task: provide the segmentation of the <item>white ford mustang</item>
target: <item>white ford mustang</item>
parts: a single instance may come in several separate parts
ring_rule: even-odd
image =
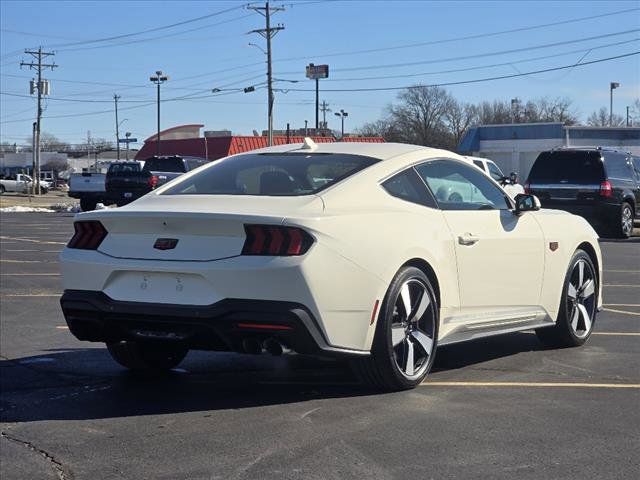
[[[484,174],[451,152],[406,144],[340,143],[318,144],[306,139],[304,144],[278,146],[229,157],[188,173],[123,208],[79,214],[75,220],[75,234],[61,255],[64,290],[61,305],[71,332],[81,340],[105,342],[115,360],[131,369],[171,369],[192,349],[281,354],[284,348],[303,353],[350,356],[363,379],[383,389],[407,389],[421,383],[433,364],[437,346],[510,332],[535,329],[541,340],[558,345],[578,346],[590,337],[601,301],[602,261],[596,234],[583,218],[555,210],[540,210],[536,197],[522,194],[514,201]]]

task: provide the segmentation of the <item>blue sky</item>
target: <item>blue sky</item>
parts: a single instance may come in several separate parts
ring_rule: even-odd
[[[56,70],[44,73],[52,88],[43,119],[43,130],[73,144],[85,141],[88,129],[94,137],[114,138],[113,93],[120,94],[121,129],[142,140],[156,131],[155,88],[148,79],[158,69],[171,77],[162,88],[162,97],[174,100],[162,103],[162,128],[188,123],[203,123],[208,130],[229,129],[240,135],[266,128],[266,90],[260,88],[266,72],[264,53],[247,43],[266,44],[260,36],[246,32],[264,26],[264,18],[242,7],[246,2],[214,1],[101,1],[5,1],[0,2],[1,25],[0,140],[21,143],[29,136],[35,113],[35,99],[13,95],[27,95],[32,72],[19,67],[20,60],[31,60],[22,49],[42,46],[55,51]],[[314,125],[314,84],[303,76],[307,63],[330,64],[330,80],[321,81],[321,100],[326,100],[334,111],[347,110],[346,131],[379,118],[398,91],[331,92],[327,89],[371,88],[456,82],[529,72],[640,51],[640,10],[552,26],[438,43],[434,42],[522,28],[640,8],[640,1],[543,1],[461,2],[385,1],[271,2],[286,7],[272,18],[286,27],[273,40],[274,77],[299,83],[277,82],[275,86],[286,91],[276,93],[274,127]],[[616,81],[622,85],[614,94],[614,110],[620,114],[640,95],[640,55],[587,66],[488,82],[463,84],[447,87],[458,99],[470,102],[561,96],[570,97],[583,120],[594,110],[609,103],[609,82]],[[233,10],[170,28],[157,28],[227,10]],[[329,113],[329,127],[339,128],[339,119]],[[256,91],[248,94],[233,89],[256,85]],[[118,35],[128,35],[109,41],[89,42]],[[216,97],[210,93],[211,88],[222,88]]]

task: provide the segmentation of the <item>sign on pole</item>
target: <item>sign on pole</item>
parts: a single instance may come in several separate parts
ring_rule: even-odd
[[[137,142],[137,138],[121,138],[120,140],[119,138],[119,143],[135,143]]]
[[[329,74],[329,65],[315,65],[311,63],[306,68],[306,77],[310,79],[315,79],[328,78]]]

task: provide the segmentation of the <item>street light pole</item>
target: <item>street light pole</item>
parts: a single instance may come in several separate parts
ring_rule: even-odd
[[[127,140],[126,145],[126,159],[128,162],[129,158],[129,137],[131,136],[131,132],[127,132],[126,131],[125,136]]]
[[[611,82],[610,85],[610,107],[609,126],[611,127],[613,126],[612,121],[613,119],[612,115],[613,103],[613,90],[620,87],[620,83],[616,82]]]
[[[157,137],[156,141],[157,145],[157,151],[156,155],[160,157],[160,85],[169,79],[169,76],[163,75],[163,71],[155,71],[156,75],[150,77],[150,81],[157,85]]]
[[[119,134],[118,108],[118,99],[121,97],[114,93],[115,111],[116,133],[116,141],[117,159],[119,162],[120,158]]]
[[[348,112],[346,112],[342,109],[339,110],[341,111],[333,113],[337,116],[340,117],[341,117],[341,141],[344,137],[344,123],[345,117],[349,116],[348,115]]]

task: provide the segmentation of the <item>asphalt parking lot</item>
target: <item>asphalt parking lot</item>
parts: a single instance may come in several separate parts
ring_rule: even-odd
[[[179,368],[160,378],[140,378],[115,365],[102,345],[79,342],[68,332],[58,302],[61,291],[57,257],[72,232],[72,214],[2,214],[0,221],[0,382],[1,450],[0,475],[2,479],[163,478],[215,479],[476,478],[640,478],[640,236],[626,241],[603,241],[605,310],[599,314],[593,336],[583,348],[554,350],[543,347],[532,333],[521,333],[439,349],[435,369],[425,384],[412,391],[389,394],[372,393],[359,385],[341,362],[295,356],[279,357],[191,352]]]

